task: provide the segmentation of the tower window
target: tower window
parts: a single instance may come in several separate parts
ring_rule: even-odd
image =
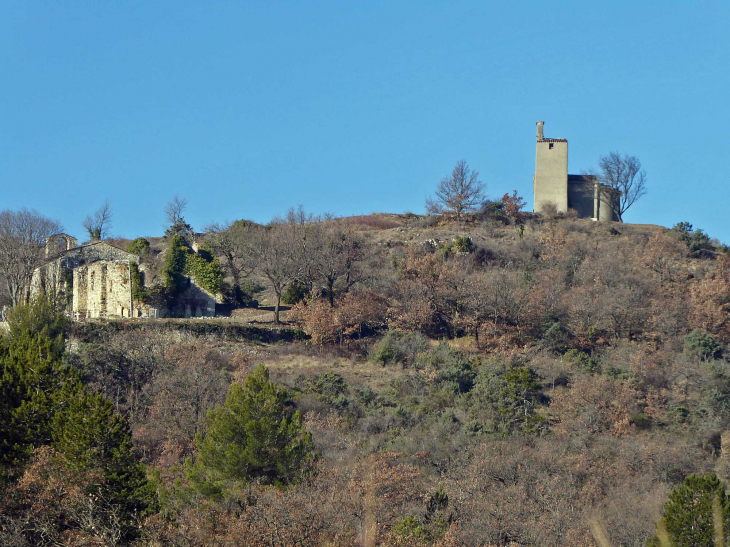
[[[554,143],[549,143],[549,149],[553,149],[554,145]]]

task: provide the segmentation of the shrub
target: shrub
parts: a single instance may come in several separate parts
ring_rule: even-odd
[[[128,244],[127,248],[127,252],[135,254],[142,256],[146,255],[150,250],[150,244],[148,240],[144,238],[136,238]]]
[[[466,236],[460,236],[455,239],[452,247],[454,252],[461,253],[471,253],[474,249],[474,245],[470,237]]]
[[[174,234],[171,239],[169,246],[165,253],[165,261],[161,272],[164,282],[165,289],[170,296],[174,296],[187,288],[187,280],[184,275],[186,261],[187,249],[183,237],[178,234]]]
[[[346,382],[340,375],[331,372],[327,372],[314,377],[308,380],[306,390],[316,394],[324,400],[328,402],[334,401],[337,397],[348,392],[348,386]]]
[[[701,329],[695,329],[684,338],[684,347],[687,354],[702,360],[706,360],[714,358],[720,354],[722,347],[718,341],[709,333]]]
[[[428,340],[424,335],[419,332],[406,333],[395,330],[389,330],[377,344],[371,354],[371,359],[384,365],[388,363],[394,363],[409,364],[414,362],[418,354],[428,349]]]
[[[690,256],[697,257],[707,256],[709,251],[713,251],[713,246],[709,236],[700,229],[693,229],[692,223],[686,222],[680,222],[671,229],[675,236],[687,246]]]
[[[292,306],[304,301],[309,294],[310,291],[304,285],[294,281],[293,283],[289,284],[282,295],[282,303]]]

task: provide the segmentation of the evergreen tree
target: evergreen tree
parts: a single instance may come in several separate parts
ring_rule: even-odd
[[[5,481],[22,466],[34,448],[51,442],[51,425],[54,413],[63,408],[83,390],[78,374],[60,361],[64,351],[63,333],[67,323],[51,300],[42,297],[32,304],[17,306],[9,318],[9,334],[0,338],[0,483]]]
[[[300,412],[288,413],[285,408],[288,396],[286,390],[280,389],[270,381],[268,371],[264,366],[260,366],[247,377],[243,386],[234,383],[228,392],[224,406],[209,411],[207,419],[207,433],[197,437],[198,458],[195,464],[189,464],[188,476],[196,487],[205,495],[219,497],[226,487],[236,483],[257,480],[264,484],[289,484],[296,480],[304,463],[312,459],[314,455],[311,434],[304,431]]]
[[[516,367],[510,366],[504,375],[506,385],[504,394],[507,399],[507,405],[500,411],[510,418],[512,423],[519,426],[525,434],[538,433],[543,426],[544,417],[536,412],[536,408],[539,403],[542,388],[534,371],[528,367]]]
[[[730,532],[730,499],[725,493],[724,486],[714,473],[708,473],[703,476],[691,475],[686,478],[683,484],[674,489],[669,495],[669,501],[665,503],[663,522],[670,540],[675,547],[691,547],[710,546],[714,544],[717,537],[715,529],[715,522],[722,522],[724,533]],[[654,536],[646,544],[651,547],[658,547],[661,543],[658,537]]]
[[[113,412],[112,404],[102,394],[84,393],[72,399],[65,410],[56,414],[53,424],[54,447],[59,451],[67,467],[76,472],[99,471],[104,480],[98,485],[88,485],[89,490],[119,507],[121,516],[127,520],[144,513],[153,506],[153,494],[147,481],[144,468],[139,462],[133,450],[130,430],[126,419]]]

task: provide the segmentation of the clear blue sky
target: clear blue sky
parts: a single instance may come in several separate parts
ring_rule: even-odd
[[[450,1],[274,2],[143,2],[0,1],[0,209],[28,207],[60,220],[71,234],[84,238],[80,222],[109,198],[115,213],[113,233],[128,237],[162,234],[164,204],[176,193],[188,199],[187,220],[198,230],[209,222],[247,218],[262,222],[298,203],[313,213],[423,212],[425,198],[462,157],[478,172],[493,197],[515,189],[532,204],[535,121],[546,120],[545,136],[569,139],[569,171],[574,174],[595,166],[599,156],[613,150],[639,156],[648,174],[649,192],[626,216],[626,221],[670,225],[685,220],[730,243],[730,226],[727,222],[730,148],[730,2],[723,0],[692,2]]]

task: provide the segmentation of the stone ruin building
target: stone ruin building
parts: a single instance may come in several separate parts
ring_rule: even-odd
[[[74,319],[80,320],[96,318],[147,317],[207,317],[216,315],[216,296],[209,293],[190,279],[188,288],[171,303],[170,309],[158,308],[133,300],[131,277],[133,265],[137,265],[143,286],[147,274],[152,275],[146,264],[142,264],[138,255],[126,251],[104,241],[96,241],[80,245],[76,239],[66,234],[57,234],[47,238],[45,263],[34,271],[30,287],[31,298],[43,293],[54,293],[67,301],[68,311]]]
[[[140,257],[102,241],[96,241],[79,246],[76,239],[66,234],[55,234],[46,240],[46,262],[34,271],[30,288],[31,298],[43,293],[54,293],[66,299],[68,310],[75,319],[83,319],[105,317],[139,317],[156,316],[156,310],[142,304],[133,302],[132,296],[131,275],[132,264],[139,265]]]
[[[544,121],[537,121],[536,165],[533,184],[535,212],[541,212],[547,204],[553,204],[559,213],[564,213],[571,209],[575,210],[580,218],[589,218],[596,221],[618,221],[613,205],[620,195],[619,191],[599,182],[594,175],[578,175],[568,174],[568,140],[564,139],[544,138],[543,133]]]

